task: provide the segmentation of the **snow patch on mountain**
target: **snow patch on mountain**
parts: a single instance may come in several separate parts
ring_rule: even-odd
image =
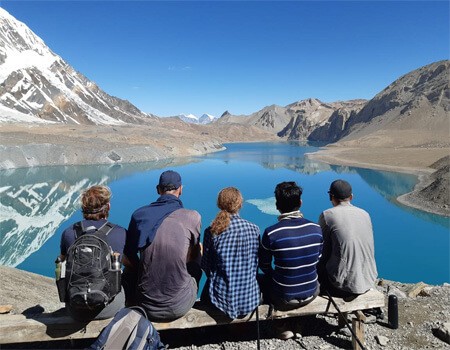
[[[177,117],[183,121],[187,123],[196,124],[208,124],[217,118],[215,116],[208,114],[204,114],[200,117],[195,116],[197,115],[191,114],[185,114],[183,113],[177,116]]]
[[[140,124],[147,124],[156,118],[153,116],[142,112],[129,102],[109,95],[104,92],[94,83],[76,71],[59,56],[52,52],[45,44],[43,40],[36,35],[23,23],[17,20],[6,11],[0,7],[0,105],[26,115],[31,115],[36,118],[26,118],[22,115],[16,114],[14,118],[7,119],[13,113],[1,114],[0,122],[14,122],[18,118],[22,122],[34,123],[38,120],[46,120],[63,123],[84,124],[122,125],[127,123]]]
[[[31,114],[25,114],[1,105],[0,106],[0,123],[33,123],[33,124],[37,123],[42,124],[54,124],[54,122],[42,119],[39,118]]]

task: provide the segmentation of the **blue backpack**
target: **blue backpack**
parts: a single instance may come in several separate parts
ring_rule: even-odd
[[[130,307],[119,310],[109,324],[103,329],[96,340],[88,349],[93,350],[113,349],[142,350],[165,349],[164,345],[160,340],[159,334],[148,319],[145,310],[139,307]]]

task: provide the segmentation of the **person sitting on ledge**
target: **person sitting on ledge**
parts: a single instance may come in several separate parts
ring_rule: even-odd
[[[344,180],[336,180],[331,183],[328,193],[333,207],[324,211],[319,218],[319,223],[322,229],[324,237],[324,246],[322,256],[318,268],[321,287],[321,294],[328,292],[333,296],[345,298],[351,298],[364,293],[375,286],[375,281],[377,277],[377,270],[374,253],[374,242],[371,218],[367,212],[351,204],[353,197],[351,184]]]
[[[304,218],[299,210],[302,204],[301,196],[303,190],[294,182],[282,182],[277,185],[275,189],[276,206],[281,215],[277,218],[279,222],[265,229],[262,238],[259,253],[259,265],[264,274],[263,276],[258,276],[265,303],[273,304],[276,309],[284,311],[301,307],[313,301],[319,293],[318,277],[316,267],[320,257],[323,239],[320,226]],[[284,324],[278,327],[279,339],[288,339],[293,337],[297,326],[294,322]],[[272,265],[272,259],[274,263],[274,269]]]
[[[185,209],[180,199],[183,191],[183,187],[180,174],[171,170],[167,170],[160,175],[159,182],[156,188],[159,197],[156,202],[144,206],[134,211],[130,220],[124,253],[129,263],[125,268],[127,301],[127,305],[137,304],[145,309],[150,320],[166,322],[177,319],[185,315],[192,307],[197,299],[198,285],[202,273],[200,265],[201,257],[200,229],[201,225],[201,216],[197,211]],[[137,272],[135,281],[132,281],[133,271]]]
[[[83,220],[75,224],[64,230],[61,237],[60,250],[61,254],[59,258],[63,262],[68,255],[70,248],[81,235],[90,235],[104,230],[105,234],[105,242],[109,245],[108,249],[119,255],[117,260],[121,261],[125,244],[126,234],[126,230],[122,227],[118,225],[112,224],[107,221],[111,207],[110,203],[111,193],[109,187],[97,185],[89,188],[81,194],[81,205],[83,216]],[[125,298],[123,290],[119,285],[117,290],[120,290],[116,296],[105,305],[97,307],[85,307],[74,302],[73,299],[66,302],[66,308],[70,316],[79,321],[88,321],[94,319],[105,319],[113,317],[115,313],[125,306]],[[71,273],[66,270],[66,274]],[[69,260],[66,265],[69,266]],[[78,256],[80,254],[74,253]]]
[[[243,317],[251,312],[260,304],[260,292],[256,277],[258,266],[258,250],[260,230],[257,226],[238,215],[243,203],[243,199],[239,190],[233,187],[229,187],[221,190],[218,196],[217,205],[220,210],[211,225],[205,230],[203,244],[204,250],[201,265],[206,275],[207,280],[202,293],[201,300],[212,304],[232,319]]]

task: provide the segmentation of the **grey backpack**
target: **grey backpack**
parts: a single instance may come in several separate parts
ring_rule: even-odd
[[[160,340],[159,334],[148,319],[144,309],[137,307],[130,307],[119,310],[109,324],[103,329],[97,339],[88,349],[93,350],[115,350],[119,349],[134,350],[154,350],[165,349],[164,344]]]

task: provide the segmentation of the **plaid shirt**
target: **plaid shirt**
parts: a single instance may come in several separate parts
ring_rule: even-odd
[[[258,264],[258,249],[260,234],[259,227],[243,219],[237,213],[231,217],[230,225],[224,232],[217,236],[211,234],[209,226],[205,231],[203,244],[204,249],[201,266],[210,282],[209,291],[211,302],[219,309],[233,319],[251,312],[259,305],[260,295],[259,287],[256,279]]]

